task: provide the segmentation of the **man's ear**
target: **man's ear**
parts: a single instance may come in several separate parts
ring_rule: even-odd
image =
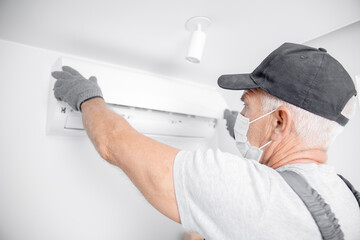
[[[282,139],[288,135],[290,134],[292,125],[292,115],[290,111],[286,106],[282,105],[283,106],[278,107],[276,111],[274,112],[273,127],[273,133],[271,137],[272,142],[273,141],[277,141]]]

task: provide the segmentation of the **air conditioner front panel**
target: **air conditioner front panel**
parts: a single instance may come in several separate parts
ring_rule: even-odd
[[[87,78],[91,76],[96,76],[103,93],[105,100],[110,108],[115,112],[123,116],[129,123],[133,127],[141,133],[151,135],[203,138],[208,138],[214,135],[217,119],[222,117],[223,111],[227,106],[223,98],[215,89],[191,83],[181,80],[169,78],[153,74],[116,66],[82,60],[63,57],[58,60],[54,65],[53,71],[60,70],[63,65],[71,66],[77,70]],[[85,135],[80,112],[73,111],[66,103],[57,101],[54,97],[52,88],[56,79],[50,77],[47,130],[48,135]]]

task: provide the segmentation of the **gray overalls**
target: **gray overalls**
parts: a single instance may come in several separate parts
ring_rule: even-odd
[[[292,171],[286,171],[278,172],[288,184],[297,194],[302,200],[310,212],[315,221],[324,240],[340,240],[344,239],[344,235],[336,218],[330,207],[319,194],[316,190],[312,188],[304,178],[300,175]],[[349,181],[342,176],[338,174],[338,175],[345,183],[349,188],[354,195],[360,207],[360,193],[357,191],[355,189]]]

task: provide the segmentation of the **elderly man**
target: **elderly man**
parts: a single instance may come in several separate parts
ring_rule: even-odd
[[[62,71],[52,73],[57,80],[54,89],[56,99],[65,101],[76,110],[81,110],[85,128],[96,149],[103,158],[123,170],[151,204],[162,213],[176,222],[181,223],[186,231],[199,233],[207,239],[341,239],[360,239],[360,214],[358,202],[359,195],[347,181],[338,176],[333,168],[325,164],[327,160],[326,150],[345,125],[354,110],[356,90],[351,79],[343,67],[322,48],[317,49],[297,44],[285,43],[273,52],[250,74],[222,75],[217,82],[221,88],[236,90],[245,90],[241,99],[244,103],[242,114],[226,111],[225,116],[230,134],[234,138],[239,149],[239,156],[215,150],[201,151],[182,151],[150,139],[134,130],[124,119],[107,108],[95,78],[86,81],[76,70],[65,66]]]

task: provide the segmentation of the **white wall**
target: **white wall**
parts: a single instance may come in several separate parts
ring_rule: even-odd
[[[47,100],[51,67],[59,55],[56,53],[0,40],[0,74],[1,78],[0,97],[1,120],[0,129],[0,235],[0,240],[74,240],[85,239],[89,240],[107,239],[182,239],[182,227],[161,214],[148,203],[119,168],[112,166],[99,157],[87,137],[69,137],[45,136]],[[205,148],[208,143],[193,141],[182,141],[170,138],[161,140],[178,147],[188,149],[194,147]]]
[[[108,240],[117,239],[182,239],[183,231],[181,226],[164,216],[149,204],[120,169],[108,163],[100,157],[86,136],[46,136],[46,127],[47,101],[50,87],[50,74],[55,61],[63,54],[7,41],[0,40],[0,109],[2,110],[0,128],[0,240],[77,240],[81,239],[92,240],[104,239]],[[169,137],[156,138],[160,141],[178,148],[192,150],[214,148],[218,143],[223,151],[234,151],[235,145],[225,129],[225,121],[220,119],[214,139],[203,140]]]
[[[0,109],[2,110],[0,126],[0,197],[0,239],[8,240],[19,239],[35,240],[110,239],[182,239],[182,229],[180,225],[166,218],[150,206],[121,170],[109,164],[100,158],[86,137],[50,137],[45,134],[47,98],[49,86],[50,68],[60,54],[0,40]],[[360,116],[358,111],[354,118],[348,125],[329,152],[329,164],[333,165],[360,190],[360,178],[357,172],[360,168],[359,158],[360,152],[358,137],[360,133]],[[356,24],[347,28],[310,42],[314,46],[327,48],[330,53],[341,61],[352,75],[359,74],[360,53],[359,49],[360,35],[360,25]],[[233,110],[240,110],[241,91],[230,91],[220,90]],[[205,148],[207,144],[200,142],[180,141],[173,139],[163,139],[167,143],[180,148],[190,149],[196,147]],[[222,129],[219,133],[219,145],[222,150],[236,152],[234,145],[227,133]],[[220,122],[220,128],[223,128],[224,122]]]

